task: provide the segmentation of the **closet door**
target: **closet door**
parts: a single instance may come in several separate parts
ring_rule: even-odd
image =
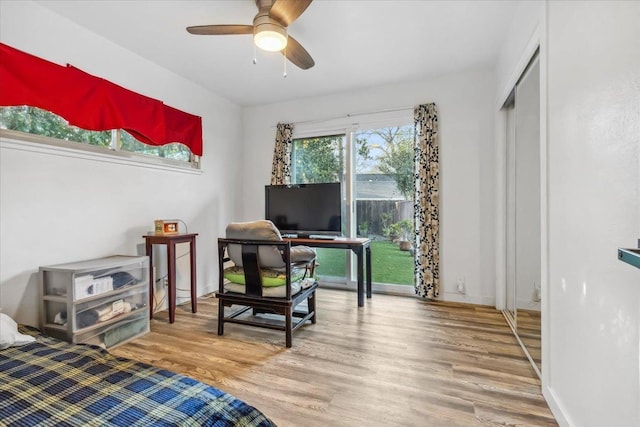
[[[515,125],[515,94],[510,103],[505,107],[507,128],[506,129],[506,222],[506,286],[506,309],[515,326],[516,312],[516,210],[516,154]]]
[[[516,322],[518,335],[538,368],[541,369],[540,328],[541,236],[540,213],[540,72],[538,59],[536,57],[529,66],[516,86],[515,101],[515,272]]]
[[[505,105],[506,121],[506,247],[506,306],[505,315],[519,338],[525,352],[539,373],[541,369],[541,324],[540,301],[541,255],[540,188],[540,72],[538,58],[534,57],[516,85],[509,100]]]

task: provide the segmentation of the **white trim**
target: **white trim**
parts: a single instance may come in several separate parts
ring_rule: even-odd
[[[445,292],[440,292],[440,296],[435,300],[439,301],[472,304],[486,306],[495,306],[496,302],[495,298],[491,296],[481,295],[462,294],[457,292]]]
[[[376,112],[348,114],[323,120],[300,122],[294,123],[294,139],[301,138],[319,136],[326,136],[338,133],[353,131],[364,128],[368,129],[372,129],[385,127],[409,125],[413,124],[413,108],[400,108]]]
[[[379,294],[407,296],[417,297],[415,294],[414,285],[385,284],[381,283],[372,283],[372,293]],[[357,281],[350,281],[347,283],[340,281],[321,279],[320,282],[322,288],[344,290],[353,292],[357,291]]]
[[[506,181],[506,166],[507,162],[506,157],[506,136],[507,112],[503,108],[498,111],[495,122],[496,129],[495,136],[495,190],[495,232],[496,250],[495,265],[496,295],[496,309],[503,311],[506,307],[506,259],[507,255],[506,250]]]
[[[319,137],[324,137],[336,135],[345,135],[350,132],[357,128],[347,127],[337,127],[315,128],[308,128],[304,126],[300,130],[295,124],[294,126],[292,137],[293,140],[298,139],[312,138]]]
[[[113,150],[81,143],[66,141],[39,135],[26,134],[21,132],[0,129],[0,148],[73,158],[147,168],[171,171],[192,174],[201,174],[203,169],[198,169],[188,163],[170,159],[148,156],[130,152]]]
[[[495,298],[487,296],[462,294],[451,292],[441,292],[439,297],[434,301],[461,303],[472,304],[486,306],[493,306],[495,303]],[[415,293],[415,287],[412,285],[387,284],[374,282],[372,285],[372,292],[375,294],[380,294],[404,296],[408,296],[425,301],[428,301]],[[326,288],[344,290],[353,292],[357,292],[357,281],[344,282],[344,278],[337,278],[325,277],[320,280],[321,287]]]
[[[294,122],[294,126],[302,125],[303,126],[307,125],[312,126],[320,124],[325,124],[333,122],[336,123],[350,123],[357,121],[356,117],[365,117],[363,124],[364,123],[368,123],[372,120],[378,120],[393,119],[397,117],[402,117],[407,116],[413,117],[413,111],[415,107],[400,107],[396,108],[392,108],[383,110],[352,113],[347,113],[321,119],[304,120],[302,121]],[[372,116],[378,117],[382,115],[382,119],[373,119]]]
[[[507,100],[511,92],[523,74],[529,63],[533,57],[535,52],[539,47],[541,43],[541,25],[539,24],[535,29],[526,47],[523,51],[523,53],[506,85],[500,93],[498,97],[498,102],[497,109],[500,110]]]
[[[577,426],[570,419],[565,416],[566,411],[563,409],[563,405],[560,404],[555,392],[552,387],[545,387],[543,386],[542,393],[550,409],[557,421],[560,426]],[[544,374],[544,367],[543,369],[543,376]]]
[[[379,283],[372,283],[372,292],[380,294],[398,295],[409,296],[417,296],[415,292],[415,286],[413,285],[387,284]]]
[[[353,154],[353,137],[354,129],[345,135],[344,142],[344,163],[346,167],[344,171],[345,207],[346,219],[345,226],[347,237],[351,238],[356,237],[356,222],[357,218],[356,213],[356,203],[354,186],[355,170],[355,160]],[[355,257],[350,249],[345,253],[347,254],[345,267],[347,274],[347,280],[353,280],[357,278]]]
[[[550,339],[551,335],[550,315],[550,307],[551,303],[549,288],[550,279],[549,262],[549,185],[548,180],[549,164],[548,111],[548,2],[545,2],[542,7],[541,26],[541,34],[539,58],[540,65],[540,189],[541,265],[541,330],[542,392],[559,425],[572,425],[565,415],[567,413],[559,402],[552,388],[552,375]]]

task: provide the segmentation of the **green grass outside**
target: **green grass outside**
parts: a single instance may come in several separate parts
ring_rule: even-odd
[[[408,251],[400,251],[397,244],[387,241],[372,241],[371,249],[372,257],[372,276],[373,282],[393,284],[410,285],[414,285],[414,264],[412,254]],[[321,277],[326,276],[345,277],[346,265],[346,251],[339,249],[327,249],[317,248],[319,266],[316,270],[316,274]]]

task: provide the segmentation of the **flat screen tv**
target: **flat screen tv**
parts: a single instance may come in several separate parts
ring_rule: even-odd
[[[342,204],[341,189],[341,183],[325,183],[282,185],[265,185],[265,218],[272,221],[283,235],[297,235],[297,237],[307,237],[315,235],[322,236],[341,236],[341,208]]]

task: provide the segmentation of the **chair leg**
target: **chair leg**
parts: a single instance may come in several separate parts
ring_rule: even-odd
[[[221,299],[219,299],[218,304],[218,335],[220,336],[224,334],[224,305]]]
[[[315,276],[315,274],[316,260],[313,260],[308,266],[309,276],[310,278],[314,278]]]
[[[292,345],[292,311],[293,311],[292,307],[287,307],[285,310],[285,323],[286,343],[286,347],[291,349]]]
[[[308,311],[313,313],[313,317],[312,315],[311,320],[312,324],[316,324],[316,300],[315,295],[316,297],[316,292],[314,291],[309,297],[307,300],[308,307]]]

